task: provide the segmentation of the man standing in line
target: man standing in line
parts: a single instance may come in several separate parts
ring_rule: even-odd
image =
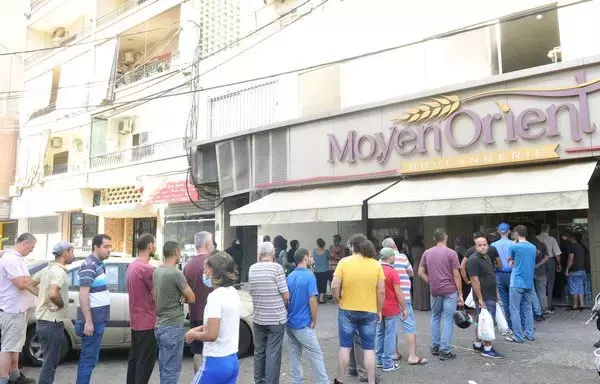
[[[127,376],[127,384],[148,384],[156,361],[158,348],[154,330],[156,322],[156,307],[153,292],[153,277],[154,269],[149,262],[156,250],[156,245],[154,236],[150,234],[142,234],[137,241],[137,257],[128,267],[126,274],[127,289],[129,297],[129,304],[131,335],[131,345],[129,353]]]
[[[548,313],[553,313],[554,307],[552,306],[552,302],[556,273],[561,271],[562,266],[561,263],[561,249],[556,239],[549,235],[550,229],[550,225],[546,224],[542,224],[541,228],[541,232],[536,238],[545,245],[549,254],[549,258],[546,264],[546,287],[547,289],[546,300],[544,304],[542,304],[542,309]]]
[[[468,258],[467,267],[468,272],[473,290],[474,298],[476,298],[476,309],[478,317],[482,308],[486,308],[494,319],[496,313],[497,289],[493,262],[488,253],[488,244],[487,240],[483,235],[475,239],[475,243],[476,251]],[[475,328],[475,341],[473,344],[473,349],[480,352],[483,357],[498,359],[503,358],[502,354],[497,353],[493,347],[491,341],[483,341],[483,345]]]
[[[50,384],[54,383],[55,372],[60,360],[62,343],[64,335],[64,321],[69,320],[68,307],[69,298],[68,294],[69,284],[67,280],[67,271],[66,266],[72,263],[74,259],[73,245],[67,242],[58,242],[52,252],[55,257],[54,262],[34,276],[33,282],[39,289],[36,310],[36,331],[42,345],[43,363],[37,384]]]
[[[251,266],[249,272],[249,290],[253,300],[254,312],[254,322],[253,326],[255,335],[254,348],[254,384],[279,384],[280,375],[283,337],[286,329],[287,317],[287,309],[290,297],[283,267],[275,261],[275,249],[272,243],[264,242],[258,246],[258,262]]]
[[[509,294],[511,278],[512,268],[509,263],[509,252],[510,248],[513,244],[513,241],[509,237],[511,233],[509,224],[505,223],[501,223],[497,229],[501,237],[501,238],[491,244],[497,251],[503,268],[497,269],[496,274],[496,279],[498,291],[506,317],[509,328],[512,329],[512,324],[510,310],[510,303]]]
[[[431,320],[432,334],[432,346],[431,351],[432,355],[437,356],[442,360],[454,359],[456,355],[450,351],[450,344],[452,340],[454,327],[453,316],[457,306],[463,306],[462,289],[462,282],[459,270],[460,266],[457,253],[446,246],[448,237],[444,228],[438,228],[432,233],[437,245],[424,252],[419,268],[419,276],[430,285],[432,316]]]
[[[195,239],[196,255],[189,260],[184,269],[184,275],[195,296],[195,300],[189,303],[189,310],[190,324],[191,330],[202,325],[203,325],[204,312],[207,298],[212,289],[206,286],[203,281],[204,267],[205,262],[215,249],[213,235],[209,232],[203,231],[195,234]],[[194,372],[198,371],[202,364],[202,342],[195,340],[190,345],[190,350],[194,355]]]
[[[394,240],[391,238],[383,239],[382,246],[392,248],[394,251],[395,257],[393,266],[399,277],[400,283],[400,288],[404,297],[405,303],[405,308],[407,313],[406,317],[400,317],[399,321],[401,325],[409,352],[408,361],[408,365],[420,365],[428,363],[428,360],[417,355],[416,350],[417,346],[416,337],[416,322],[414,316],[414,311],[412,306],[411,289],[411,278],[414,274],[413,268],[406,254],[399,252]],[[398,332],[396,344],[396,356],[393,358],[399,360],[401,356],[399,349],[401,335]]]
[[[82,339],[82,348],[78,364],[77,377],[77,384],[89,384],[94,369],[98,362],[102,338],[107,323],[110,317],[110,296],[104,262],[109,257],[112,250],[112,240],[107,234],[99,234],[92,239],[92,254],[85,259],[79,270],[79,300],[78,317],[76,323],[76,334]]]
[[[0,384],[35,383],[34,379],[27,378],[19,371],[19,356],[25,342],[27,327],[27,312],[30,307],[31,294],[37,294],[23,258],[32,252],[36,244],[36,238],[31,233],[23,233],[17,238],[13,249],[6,250],[0,260],[0,331],[1,335],[0,370]]]
[[[183,355],[185,331],[184,325],[185,319],[183,303],[194,303],[196,298],[185,277],[178,267],[181,256],[179,245],[173,241],[167,241],[163,247],[164,263],[153,271],[154,294],[157,318],[155,332],[159,352],[159,371],[161,384],[177,384],[180,378]]]
[[[527,228],[521,224],[515,227],[515,233],[518,241],[510,247],[508,260],[512,264],[513,268],[510,281],[510,314],[514,335],[506,337],[504,340],[519,343],[523,343],[525,339],[531,341],[535,340],[533,309],[533,300],[537,299],[534,289],[534,278],[537,248],[527,240]],[[523,322],[525,327],[523,332]]]
[[[289,350],[290,364],[292,368],[292,381],[296,384],[303,384],[303,372],[301,360],[302,350],[306,350],[313,369],[314,382],[318,384],[329,384],[322,351],[314,329],[316,325],[318,308],[318,293],[315,275],[308,268],[312,267],[313,261],[312,256],[307,249],[301,248],[295,251],[294,258],[297,267],[287,278],[287,283],[290,295],[290,303],[288,309],[287,333],[289,341]]]
[[[569,243],[568,258],[565,273],[567,277],[569,293],[572,297],[572,310],[577,310],[582,311],[584,308],[584,282],[586,277],[585,266],[585,250],[581,244],[581,235],[577,233],[572,233],[568,239]]]

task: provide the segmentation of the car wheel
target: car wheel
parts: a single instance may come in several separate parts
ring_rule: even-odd
[[[36,367],[41,367],[43,363],[43,356],[41,342],[37,335],[35,326],[31,326],[28,330],[24,347],[22,353],[25,360],[29,365]],[[63,336],[60,357],[61,363],[66,358],[71,350],[70,342],[66,333],[64,333]]]
[[[238,353],[238,357],[243,357],[249,354],[253,344],[251,328],[250,330],[249,326],[244,322],[240,320]]]

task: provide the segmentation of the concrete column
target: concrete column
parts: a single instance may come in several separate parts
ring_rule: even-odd
[[[181,16],[180,20],[181,30],[179,36],[179,47],[181,64],[181,68],[185,68],[184,72],[190,72],[192,68],[187,68],[195,61],[195,50],[201,35],[199,24],[201,11],[200,6],[200,1],[196,0],[197,1],[186,1],[181,4]]]
[[[18,235],[22,234],[22,233],[30,231],[29,230],[29,219],[27,218],[21,218],[19,219],[18,220]]]
[[[165,242],[165,234],[164,236],[165,228],[165,211],[166,205],[159,207],[157,215],[157,222],[156,239],[157,253],[162,257],[162,249]]]
[[[591,265],[592,293],[592,299],[600,292],[600,178],[595,178],[590,182],[588,194],[589,198],[588,224],[589,246]],[[562,256],[564,259],[565,255]]]
[[[98,232],[99,234],[104,233],[105,229],[105,220],[104,216],[98,216]]]

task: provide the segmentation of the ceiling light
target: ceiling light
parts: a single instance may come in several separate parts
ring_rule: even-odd
[[[543,15],[542,14],[538,14],[536,17],[537,20],[541,20],[543,17]]]

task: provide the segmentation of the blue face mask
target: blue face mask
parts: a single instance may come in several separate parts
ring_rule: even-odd
[[[203,282],[206,287],[211,288],[212,288],[212,281],[211,277],[207,277],[206,274],[203,274]]]

